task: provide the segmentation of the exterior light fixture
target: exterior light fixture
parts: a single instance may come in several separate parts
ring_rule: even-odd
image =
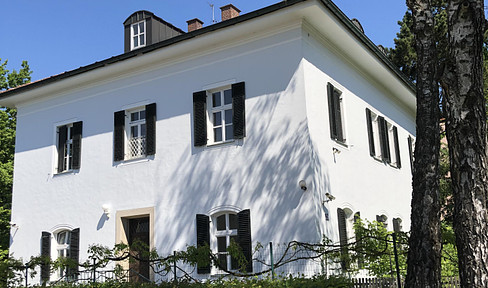
[[[299,183],[300,188],[304,191],[308,190],[307,189],[306,181],[304,180],[300,180]]]
[[[108,218],[110,218],[111,214],[111,210],[109,205],[108,204],[104,204],[102,207],[104,215]]]

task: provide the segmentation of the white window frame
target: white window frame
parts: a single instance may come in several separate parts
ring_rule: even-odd
[[[146,157],[146,145],[147,133],[146,110],[145,105],[141,107],[133,108],[134,109],[125,110],[126,116],[125,130],[126,134],[125,149],[125,160],[137,159]],[[137,136],[133,137],[132,131],[133,127],[137,127]],[[136,113],[138,115],[138,119],[132,121],[132,115]],[[139,118],[142,111],[144,115],[144,119]],[[144,136],[142,136],[142,131],[144,131]]]
[[[395,145],[395,139],[393,129],[394,125],[387,121],[386,120],[387,126],[387,131],[389,139],[390,159],[390,165],[394,167],[398,167],[398,161],[399,155],[397,155]],[[397,134],[398,132],[398,127],[397,129]]]
[[[56,145],[58,153],[56,159],[59,159],[59,157],[63,157],[64,165],[65,169],[59,173],[62,173],[69,172],[73,170],[72,166],[73,158],[73,123],[68,123],[66,124],[57,126],[56,129],[57,134]],[[67,129],[65,145],[64,149],[65,155],[59,155],[59,138],[60,136],[59,129],[65,125]],[[58,169],[56,169],[56,173],[58,173]],[[57,165],[59,165],[59,162],[57,162]]]
[[[207,91],[207,131],[208,141],[207,145],[212,145],[231,142],[235,141],[234,136],[232,138],[226,139],[227,135],[227,127],[231,126],[233,132],[234,126],[234,122],[228,123],[225,118],[226,111],[230,110],[231,116],[230,121],[233,121],[232,116],[233,111],[232,96],[232,87],[230,85]],[[215,93],[220,93],[220,106],[214,107],[214,97],[213,97]],[[214,114],[220,113],[220,125],[214,125]],[[216,134],[214,130],[220,128],[222,140],[216,140]],[[225,104],[225,92],[230,93],[230,103]]]
[[[71,231],[69,230],[64,229],[59,231],[55,233],[53,233],[56,241],[56,259],[58,259],[62,257],[69,257]],[[57,277],[60,278],[64,277],[66,272],[63,268],[59,268],[56,273],[57,273]],[[65,234],[64,242],[63,243],[59,243],[59,239],[62,234]]]
[[[146,46],[147,41],[146,35],[147,31],[146,26],[146,21],[144,20],[136,23],[134,23],[130,25],[131,37],[131,50],[140,48]],[[141,43],[141,39],[143,39],[144,43],[145,44],[139,44]],[[135,33],[134,28],[137,27],[137,33]],[[134,39],[137,38],[137,46]],[[142,33],[140,27],[143,27],[143,31]]]
[[[216,251],[218,255],[226,255],[227,269],[229,271],[233,271],[232,266],[232,257],[226,252],[218,252],[218,238],[225,237],[226,241],[226,248],[230,245],[232,237],[237,237],[238,227],[234,229],[230,229],[230,224],[229,215],[231,214],[235,216],[237,222],[237,213],[230,211],[226,211],[215,214],[211,216],[212,221],[211,234],[211,245],[212,251]],[[217,230],[217,218],[224,215],[225,219],[226,229],[224,230]],[[220,270],[216,266],[213,274],[224,273]]]
[[[371,121],[373,136],[375,150],[375,154],[374,158],[377,160],[382,161],[381,146],[380,135],[379,130],[378,119],[379,115],[371,110]]]

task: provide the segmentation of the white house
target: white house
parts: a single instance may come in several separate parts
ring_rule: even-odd
[[[142,239],[163,256],[206,241],[233,268],[230,257],[225,254],[225,248],[233,238],[241,245],[247,258],[256,243],[282,243],[295,240],[317,244],[324,236],[336,241],[351,238],[354,215],[371,220],[383,220],[389,229],[408,229],[411,197],[411,148],[415,134],[415,98],[413,86],[388,60],[386,56],[329,0],[288,0],[244,15],[233,5],[222,6],[222,22],[203,27],[199,19],[188,20],[190,32],[184,32],[147,11],[137,11],[125,21],[125,53],[111,58],[0,93],[0,105],[18,108],[12,213],[11,255],[23,259],[42,254],[55,258],[63,254],[81,261],[86,260],[88,245],[99,244],[111,247],[117,243]],[[218,272],[214,267],[193,272],[199,277],[209,277]],[[44,281],[61,277],[44,269],[41,274]],[[139,272],[149,278],[157,278],[140,266]]]

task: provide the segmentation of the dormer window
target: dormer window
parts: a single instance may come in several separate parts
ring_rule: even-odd
[[[146,23],[145,21],[141,21],[131,25],[131,49],[135,49],[146,46]]]

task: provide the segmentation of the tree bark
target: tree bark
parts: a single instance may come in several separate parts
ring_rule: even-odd
[[[482,55],[483,36],[485,19],[482,0],[450,0],[448,8],[448,38],[449,54],[442,81],[442,86],[446,97],[447,107],[446,129],[450,155],[450,168],[453,188],[454,208],[454,228],[456,235],[456,244],[458,252],[461,287],[488,287],[488,232],[487,195],[488,191],[486,143],[486,124],[485,101],[483,94]]]
[[[417,79],[416,83],[417,107],[417,135],[414,154],[413,189],[412,200],[411,225],[407,263],[406,287],[417,287],[426,288],[441,287],[441,263],[440,259],[441,241],[440,219],[439,168],[439,153],[440,141],[439,118],[440,114],[439,107],[439,95],[438,82],[436,78],[437,65],[436,56],[436,49],[433,11],[429,0],[407,0],[407,4],[412,11],[413,21],[413,29],[415,37],[415,46],[417,54]]]

